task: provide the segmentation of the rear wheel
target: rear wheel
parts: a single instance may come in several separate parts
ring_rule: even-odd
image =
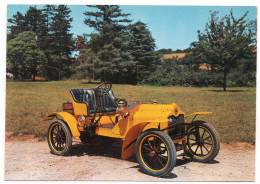
[[[65,155],[69,154],[70,149],[72,144],[72,137],[69,129],[65,123],[62,120],[56,119],[50,124],[48,131],[48,144],[50,149],[53,154],[60,155]]]
[[[142,133],[138,138],[136,144],[136,156],[138,161],[140,165],[141,170],[145,173],[154,176],[164,176],[170,173],[173,169],[176,162],[176,150],[172,140],[171,139],[168,135],[160,131],[149,131]]]
[[[219,153],[220,147],[220,139],[218,134],[214,127],[210,124],[206,122],[201,121],[197,121],[192,123],[190,128],[188,130],[187,135],[186,154],[187,152],[189,156],[191,156],[194,161],[203,162],[209,162],[213,160],[217,155]]]

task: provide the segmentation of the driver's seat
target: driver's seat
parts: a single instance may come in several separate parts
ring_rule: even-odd
[[[115,112],[117,108],[116,98],[115,98],[113,93],[111,89],[107,92],[105,92],[105,90],[101,88],[96,88],[94,89],[71,89],[70,91],[72,95],[74,100],[79,103],[85,103],[88,105],[88,109],[89,113],[88,114],[100,113],[104,113]]]
[[[117,108],[116,98],[115,98],[113,93],[111,89],[110,90],[106,92],[105,89],[101,88],[98,88],[94,89],[95,98],[96,108],[96,113],[102,113],[115,112]]]

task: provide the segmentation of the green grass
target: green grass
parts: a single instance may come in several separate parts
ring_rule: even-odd
[[[114,85],[113,89],[116,96],[127,99],[129,101],[151,102],[152,100],[156,100],[160,103],[170,103],[174,102],[178,104],[186,114],[196,111],[213,111],[213,116],[209,120],[215,126],[219,133],[223,142],[238,141],[246,141],[251,143],[255,143],[255,126],[256,88],[230,88],[228,92],[222,92],[220,88],[205,88],[183,87],[165,87],[143,86],[121,85]],[[79,81],[63,81],[61,82],[7,82],[6,107],[6,131],[16,134],[33,134],[37,136],[45,136],[47,131],[48,123],[42,120],[50,113],[61,110],[61,103],[69,100],[69,95],[68,90],[71,88],[84,88],[93,87],[96,85],[83,84]]]

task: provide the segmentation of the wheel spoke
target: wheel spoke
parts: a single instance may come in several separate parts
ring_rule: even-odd
[[[60,146],[60,142],[57,142],[57,148],[61,147]]]
[[[210,152],[207,147],[203,144],[202,146],[206,149],[208,155],[209,151]]]
[[[59,142],[59,147],[62,148],[62,142]]]
[[[61,136],[61,139],[64,143],[66,140],[66,134],[65,136],[64,131]]]
[[[189,140],[196,141],[196,139],[190,138],[189,139]]]
[[[201,154],[202,156],[203,154],[203,152],[202,145],[200,146]]]
[[[164,165],[160,159],[161,158],[157,157],[156,158],[159,162],[162,167],[164,167]]]
[[[201,137],[203,140],[204,135],[206,131],[207,130],[203,129],[204,131]]]
[[[151,148],[150,149],[147,145],[143,145],[144,150],[149,151],[149,152],[152,151]]]
[[[53,132],[55,132],[56,135],[58,131],[58,127],[56,125],[55,128],[54,127]]]
[[[212,143],[204,142],[204,144],[211,145],[212,145]]]
[[[156,137],[155,136],[153,141],[154,149],[158,151],[161,143],[160,139],[159,139]]]
[[[153,161],[154,157],[152,155],[150,158],[150,162],[153,163]]]
[[[148,144],[153,151],[153,147],[150,141],[148,140],[147,139]]]
[[[191,135],[197,133],[197,130],[192,130],[194,131],[191,131],[187,134]]]
[[[57,132],[61,131],[60,130],[60,126],[59,125],[55,126],[57,127]]]
[[[52,139],[54,144],[57,143],[57,139],[55,138]]]
[[[204,141],[209,139],[210,138],[212,137],[210,135],[204,139]]]
[[[198,145],[196,142],[195,143],[191,143],[190,146],[191,147],[195,145]]]
[[[196,154],[199,147],[199,145],[197,145],[197,147],[195,151],[195,155]]]
[[[154,142],[155,142],[155,146],[156,152],[159,152],[161,149],[160,150],[162,142],[160,139],[156,138]]]
[[[162,159],[166,159],[166,161],[168,157],[160,154],[158,156],[162,158]]]

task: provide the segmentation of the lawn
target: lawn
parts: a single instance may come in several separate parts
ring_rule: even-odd
[[[212,111],[213,115],[209,120],[217,129],[221,137],[221,142],[242,141],[253,143],[255,142],[256,90],[255,88],[231,88],[226,92],[222,92],[220,88],[171,87],[138,86],[128,85],[114,85],[113,89],[116,96],[127,99],[129,101],[150,102],[155,99],[160,103],[170,103],[174,102],[178,104],[186,114],[196,111]],[[16,135],[21,134],[33,134],[39,137],[44,137],[47,131],[48,123],[43,120],[49,113],[61,110],[61,106],[62,102],[69,101],[70,97],[68,91],[71,88],[86,88],[96,86],[91,84],[85,84],[79,81],[64,81],[60,82],[7,82],[6,105],[6,132],[12,132]]]

